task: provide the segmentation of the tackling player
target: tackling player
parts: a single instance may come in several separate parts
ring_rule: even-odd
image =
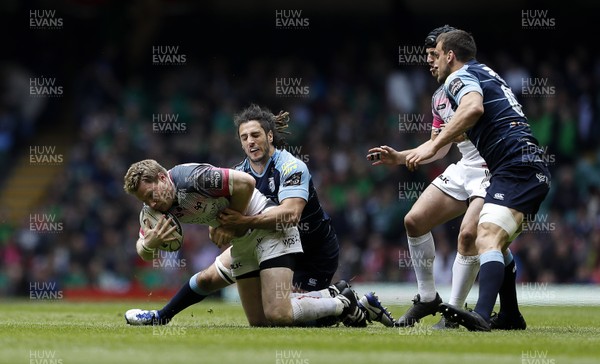
[[[440,310],[447,320],[454,321],[473,331],[490,331],[495,321],[501,322],[506,326],[518,325],[524,322],[518,308],[516,296],[514,269],[507,265],[503,253],[522,229],[522,222],[536,214],[550,187],[550,173],[545,162],[544,152],[533,135],[522,110],[513,93],[504,80],[490,68],[476,61],[476,45],[472,36],[463,30],[454,30],[440,35],[437,39],[434,67],[438,68],[437,80],[444,83],[444,90],[455,112],[452,122],[448,124],[435,140],[421,145],[406,156],[406,165],[413,169],[436,154],[441,148],[466,132],[487,163],[492,175],[478,222],[476,245],[480,255],[479,296],[474,310],[468,311],[446,303],[440,304]],[[492,319],[492,311],[499,292],[501,297],[500,313]]]
[[[365,316],[358,304],[355,294],[350,288],[346,288],[334,298],[316,298],[309,295],[291,296],[291,285],[293,273],[294,255],[302,252],[298,230],[294,225],[277,231],[261,229],[239,229],[232,232],[230,255],[232,276],[236,279],[240,298],[250,326],[288,326],[312,321],[329,316],[350,320]],[[255,215],[267,212],[276,205],[255,189],[255,180],[245,173],[229,169],[217,168],[208,164],[193,163],[178,165],[168,171],[154,160],[144,160],[131,165],[124,178],[124,190],[155,210],[172,213],[183,223],[203,224],[217,229],[219,225],[218,216],[225,207],[247,215]],[[170,235],[176,227],[170,225],[171,221],[162,216],[154,228],[145,221],[141,221],[140,236],[136,244],[138,254],[145,260],[153,259],[156,248],[173,239]]]
[[[280,204],[267,213],[248,219],[232,210],[224,210],[220,221],[221,227],[211,232],[211,238],[215,241],[226,240],[229,228],[241,225],[245,228],[266,228],[275,230],[289,224],[300,226],[300,236],[304,252],[298,257],[294,271],[293,288],[304,291],[317,291],[312,293],[325,297],[338,294],[347,284],[343,281],[331,286],[331,280],[338,266],[339,243],[329,217],[322,208],[310,174],[305,163],[283,149],[285,145],[284,132],[288,125],[289,116],[286,112],[275,116],[271,112],[256,105],[251,105],[235,117],[235,122],[242,147],[247,157],[236,169],[247,172],[256,179],[256,187],[266,196]],[[231,263],[228,251],[218,256],[213,265],[195,276],[196,284],[192,290],[187,283],[163,309],[150,311],[135,309],[128,311],[126,315],[127,322],[131,324],[165,324],[179,312],[193,304],[201,301],[210,294],[235,282],[228,267]],[[373,293],[369,293],[360,298],[360,303],[368,312],[370,320],[380,321],[387,326],[393,325],[391,314],[384,308]],[[334,324],[329,318],[315,323],[320,326]],[[361,326],[362,322],[354,324]]]

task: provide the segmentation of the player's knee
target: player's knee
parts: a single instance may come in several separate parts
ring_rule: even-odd
[[[224,283],[221,277],[217,273],[215,269],[209,269],[204,270],[198,275],[197,280],[198,287],[204,292],[211,293],[220,289],[223,288]]]
[[[414,213],[410,212],[404,217],[404,224],[408,235],[415,237],[420,236],[426,233],[428,231],[422,231],[424,225],[418,215]]]
[[[272,325],[267,321],[263,319],[255,318],[248,317],[249,326],[254,327],[267,327]]]
[[[277,326],[288,326],[293,323],[293,319],[291,314],[287,308],[279,306],[276,306],[268,310],[265,310],[265,317],[272,325]]]
[[[477,233],[476,229],[468,227],[461,227],[459,234],[457,251],[463,255],[477,255],[476,243]]]

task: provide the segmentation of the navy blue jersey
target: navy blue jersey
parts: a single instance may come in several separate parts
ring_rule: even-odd
[[[507,167],[513,165],[534,164],[543,163],[543,149],[538,146],[538,142],[532,134],[526,118],[521,108],[513,93],[504,80],[495,72],[484,64],[479,63],[475,60],[471,60],[460,69],[452,73],[445,81],[444,88],[451,102],[453,109],[455,109],[463,96],[470,92],[477,92],[483,96],[484,113],[473,127],[466,133],[487,163],[492,175],[499,166]]]
[[[313,245],[313,239],[323,241],[326,236],[332,233],[330,227],[330,218],[322,208],[309,171],[305,163],[297,158],[287,151],[276,149],[262,174],[258,174],[252,169],[247,158],[240,164],[235,169],[248,173],[256,179],[256,188],[267,197],[278,204],[285,199],[295,197],[304,199],[308,202],[304,208],[298,225],[303,245]]]

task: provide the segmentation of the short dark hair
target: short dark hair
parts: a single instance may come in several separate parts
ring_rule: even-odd
[[[475,41],[471,34],[463,30],[454,30],[452,31],[440,34],[437,39],[437,43],[442,43],[442,50],[446,53],[452,50],[455,55],[457,60],[461,62],[466,62],[476,57],[477,50]]]
[[[273,132],[273,144],[275,148],[282,148],[286,146],[285,134],[291,134],[284,130],[288,127],[289,119],[289,113],[282,111],[277,115],[274,115],[269,109],[261,107],[255,104],[251,104],[251,105],[234,116],[234,123],[236,127],[238,138],[239,136],[239,128],[241,124],[254,120],[257,120],[267,135],[269,131]]]
[[[436,47],[437,41],[437,37],[441,34],[455,30],[457,29],[447,24],[446,25],[433,29],[427,36],[424,43],[426,48],[432,48]]]

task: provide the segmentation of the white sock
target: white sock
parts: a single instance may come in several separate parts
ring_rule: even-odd
[[[331,298],[319,298],[308,296],[300,296],[298,297],[292,297],[291,300],[294,322],[311,322],[323,317],[332,316],[337,316],[341,314],[344,308],[344,304],[339,299]]]
[[[457,252],[452,269],[452,284],[449,304],[462,308],[477,276],[480,267],[479,256],[464,256],[458,253]]]
[[[330,295],[329,289],[321,289],[323,290],[306,292],[301,293],[293,292],[290,295],[290,297],[308,296],[318,298],[331,298],[331,293]]]
[[[430,302],[434,300],[436,296],[436,290],[433,272],[433,263],[435,256],[435,250],[433,236],[430,232],[419,237],[412,237],[408,236],[408,245],[412,263],[416,276],[418,287],[418,292],[420,295],[422,302]]]

